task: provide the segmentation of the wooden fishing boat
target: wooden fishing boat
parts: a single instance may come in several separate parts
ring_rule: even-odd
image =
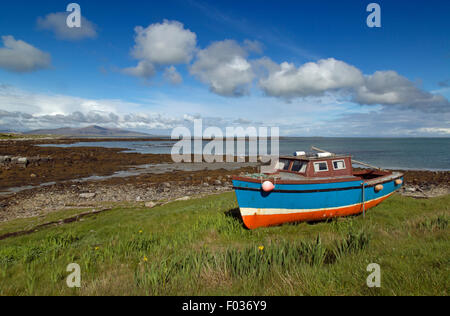
[[[290,222],[315,221],[364,213],[369,209],[376,206],[394,194],[396,190],[400,189],[404,181],[403,174],[396,172],[386,171],[352,159],[350,155],[337,155],[313,148],[322,152],[314,155],[307,155],[303,152],[299,152],[296,156],[280,157],[278,164],[273,173],[242,176],[233,177],[233,184],[243,221],[247,228],[252,229],[263,227],[274,226]],[[360,171],[353,171],[353,162],[374,168]]]

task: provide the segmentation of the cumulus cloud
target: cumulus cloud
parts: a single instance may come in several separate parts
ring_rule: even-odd
[[[182,83],[183,80],[181,75],[179,73],[174,66],[170,66],[165,69],[164,76],[167,81],[173,84],[178,84]]]
[[[72,28],[68,27],[66,21],[68,16],[71,12],[59,12],[57,13],[51,13],[47,15],[43,18],[39,17],[37,21],[37,25],[39,29],[46,30],[53,32],[58,39],[69,40],[75,41],[84,39],[89,38],[97,38],[97,32],[95,24],[88,20],[82,15],[81,18],[81,28],[76,27]]]
[[[196,47],[197,39],[196,34],[187,29],[179,22],[166,20],[162,23],[153,24],[145,28],[139,26],[135,28],[136,35],[135,40],[136,43],[131,53],[133,57],[139,60],[144,60],[150,63],[160,65],[170,65],[188,63],[191,61]]]
[[[263,44],[260,42],[256,40],[251,40],[245,39],[243,45],[244,43],[244,48],[249,52],[250,52],[258,54],[262,54],[263,52]]]
[[[338,60],[332,58],[328,59],[320,60],[316,63],[312,62],[304,64],[298,68],[293,64],[285,62],[277,67],[267,59],[263,61],[270,66],[268,77],[261,79],[259,83],[261,87],[267,95],[271,96],[287,98],[313,96],[319,96],[330,90],[346,89],[359,86],[364,83],[364,78],[360,70],[355,67]]]
[[[162,71],[164,80],[174,84],[180,84],[183,80],[175,65],[188,64],[190,74],[207,85],[213,93],[227,97],[236,97],[249,94],[252,85],[256,79],[260,87],[266,96],[274,97],[289,101],[295,98],[314,98],[335,95],[337,103],[349,101],[361,105],[380,105],[385,107],[392,106],[404,109],[418,110],[424,112],[445,112],[450,111],[449,101],[441,95],[425,91],[406,78],[393,71],[378,71],[371,75],[366,75],[355,66],[333,58],[323,59],[298,66],[288,62],[279,64],[266,57],[253,60],[251,54],[263,54],[263,44],[258,41],[245,39],[241,44],[232,39],[214,42],[204,49],[197,48],[197,35],[184,27],[180,22],[165,20],[161,23],[152,24],[146,28],[136,27],[135,45],[130,54],[139,61],[137,66],[123,69],[122,73],[147,79],[155,76],[157,72]],[[448,86],[448,80],[438,83],[443,87]]]
[[[255,68],[262,77],[259,82],[260,86],[267,95],[287,99],[299,97],[321,96],[327,93],[335,93],[339,92],[342,96],[346,96],[356,103],[362,105],[373,105],[394,106],[427,112],[450,112],[450,102],[441,95],[430,93],[419,88],[412,82],[394,71],[378,71],[371,75],[365,75],[357,68],[344,62],[332,58],[304,64],[298,68],[293,64],[285,62],[279,65],[266,57],[254,62]]]
[[[358,104],[372,105],[379,104],[391,106],[395,105],[427,112],[446,112],[450,111],[450,102],[441,95],[435,95],[417,88],[413,82],[393,71],[377,71],[372,75],[366,76],[364,84],[358,88],[354,99]]]
[[[248,52],[243,48],[234,40],[224,40],[226,41],[215,42],[205,49],[198,52],[196,60],[190,69],[191,74],[195,76],[201,81],[208,84],[214,93],[224,96],[241,96],[248,93],[250,85],[254,78],[254,74],[251,63],[247,60]]]
[[[176,84],[182,82],[182,78],[173,65],[180,64],[186,64],[191,61],[196,50],[197,40],[196,34],[185,28],[181,22],[164,20],[164,23],[156,23],[151,25],[146,28],[139,26],[135,28],[135,45],[131,52],[131,56],[140,61],[137,66],[128,68],[122,70],[123,73],[130,75],[147,79],[155,75],[157,70],[164,66],[168,66],[165,70],[164,77],[170,82]]]
[[[51,64],[51,59],[50,54],[46,53],[27,43],[21,40],[17,40],[12,36],[2,36],[2,39],[4,47],[0,49],[0,68],[13,72],[21,72],[19,73],[31,72],[42,69],[49,68]]]
[[[155,67],[150,63],[146,61],[140,61],[136,67],[132,67],[126,68],[122,70],[123,73],[129,75],[139,77],[146,79],[148,79],[154,76],[156,72]]]
[[[280,71],[280,65],[274,62],[274,61],[267,57],[263,57],[252,61],[254,71],[256,72],[258,78],[265,78],[269,76],[269,75],[277,72]]]

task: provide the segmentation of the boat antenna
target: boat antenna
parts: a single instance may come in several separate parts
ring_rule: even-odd
[[[383,169],[379,167],[368,164],[364,162],[359,161],[352,159],[352,163],[353,162],[360,165],[368,167],[374,169],[380,170],[382,171]],[[325,153],[330,153],[334,155],[336,155],[335,154],[328,151],[323,150],[314,146],[313,146],[310,148],[314,151]]]

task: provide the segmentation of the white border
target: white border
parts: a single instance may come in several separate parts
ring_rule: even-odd
[[[327,208],[315,209],[272,209],[266,208],[268,209],[248,208],[240,208],[242,216],[247,216],[262,215],[260,216],[269,215],[286,215],[300,213],[307,213],[332,210],[337,210],[349,207],[360,205],[362,206],[363,203],[358,203],[356,204],[349,205],[338,207]],[[365,201],[365,204],[382,199],[389,196],[394,194],[395,192],[391,193],[383,196],[372,200]]]

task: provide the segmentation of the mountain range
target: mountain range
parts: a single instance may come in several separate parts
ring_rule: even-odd
[[[152,136],[149,134],[141,133],[119,129],[111,128],[106,128],[94,125],[81,128],[74,128],[66,127],[55,129],[45,129],[35,130],[29,131],[23,134],[34,135],[56,135],[60,136],[83,137],[147,137]]]

